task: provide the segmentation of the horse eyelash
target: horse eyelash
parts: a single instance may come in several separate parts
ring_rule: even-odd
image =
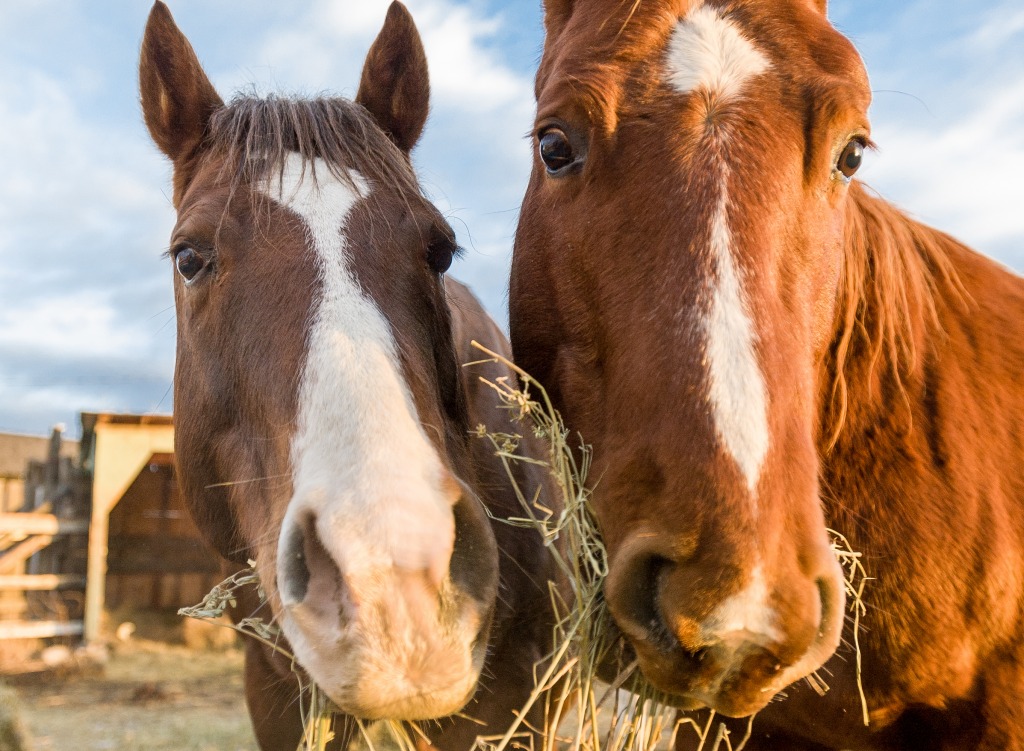
[[[212,256],[215,250],[213,246],[198,242],[184,240],[175,243],[171,245],[165,250],[160,253],[160,258],[167,258],[173,260],[177,253],[187,247],[191,247],[197,251],[208,260],[212,260]]]

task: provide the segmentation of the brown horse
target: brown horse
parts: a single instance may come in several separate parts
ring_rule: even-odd
[[[688,708],[708,707],[735,718],[758,712],[749,749],[1024,749],[1024,336],[1024,282],[948,236],[909,219],[852,179],[869,144],[867,73],[852,45],[828,24],[824,0],[545,0],[546,41],[537,79],[536,160],[518,226],[511,282],[511,332],[516,361],[549,387],[568,424],[594,446],[595,506],[612,561],[605,590],[610,610],[649,679]],[[862,555],[870,576],[860,640],[870,726],[862,724],[852,648],[842,647],[845,604],[841,571],[830,548],[829,528],[841,531]],[[819,697],[801,679],[817,670],[833,690]]]
[[[409,13],[396,1],[367,57],[356,101],[239,98],[225,106],[165,6],[158,2],[150,14],[140,57],[141,100],[149,133],[173,163],[173,200],[178,219],[170,242],[178,326],[175,396],[176,457],[183,496],[207,539],[231,561],[255,560],[273,615],[301,667],[343,712],[359,717],[421,720],[463,715],[423,726],[431,741],[446,749],[468,748],[478,734],[504,731],[533,688],[532,666],[548,651],[551,629],[548,584],[554,568],[539,535],[488,520],[518,512],[518,502],[499,461],[469,430],[480,424],[507,431],[510,427],[485,387],[458,365],[474,358],[468,343],[474,338],[507,353],[503,336],[465,287],[443,277],[456,250],[453,231],[419,188],[408,157],[428,117],[428,80],[422,45]],[[246,666],[247,697],[260,745],[266,750],[293,751],[301,736],[298,683],[288,661],[252,642]],[[518,481],[527,489],[545,481],[541,474],[520,467]],[[332,748],[344,748],[354,726],[348,721]],[[494,365],[489,376],[509,375]]]

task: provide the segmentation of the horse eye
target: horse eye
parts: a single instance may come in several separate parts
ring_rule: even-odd
[[[174,261],[175,267],[178,272],[186,282],[192,281],[203,269],[206,265],[205,261],[202,257],[194,248],[188,246],[184,246],[174,252]]]
[[[840,156],[836,168],[838,171],[848,179],[852,178],[861,165],[863,159],[864,147],[860,141],[856,140],[852,140],[847,145]]]
[[[448,244],[443,245],[437,244],[432,244],[428,247],[427,254],[428,263],[433,271],[438,274],[443,274],[450,268],[453,259],[454,249]]]
[[[549,173],[554,174],[576,162],[576,156],[566,134],[558,128],[551,128],[544,131],[539,138],[539,154]]]
[[[439,232],[438,235],[428,244],[427,251],[427,261],[431,269],[438,274],[443,274],[448,270],[451,265],[458,248],[453,237]]]

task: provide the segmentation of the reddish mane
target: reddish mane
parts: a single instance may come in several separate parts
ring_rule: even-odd
[[[517,362],[546,384],[568,424],[594,446],[594,507],[612,560],[605,589],[610,612],[633,648],[646,678],[686,707],[737,717],[756,713],[749,749],[995,749],[1024,747],[1024,454],[1024,339],[1024,280],[941,232],[924,226],[869,191],[854,176],[870,143],[868,76],[854,47],[828,23],[823,2],[804,0],[545,0],[546,43],[537,78],[536,158],[518,226],[510,287],[510,326]],[[846,535],[870,574],[860,640],[870,726],[863,726],[842,582],[829,541],[831,529]],[[833,689],[821,697],[800,680],[815,671]]]
[[[966,310],[969,301],[961,284],[951,254],[964,247],[948,235],[913,221],[902,212],[858,183],[852,191],[854,199],[847,218],[843,270],[838,303],[839,320],[834,349],[834,376],[829,407],[833,412],[832,424],[826,434],[826,452],[835,445],[846,418],[851,387],[847,379],[848,360],[868,361],[867,378],[888,377],[902,388],[903,379],[919,373],[919,353],[927,330],[941,327],[935,299],[942,296],[950,305],[959,300]],[[885,374],[875,374],[875,368],[882,368]]]

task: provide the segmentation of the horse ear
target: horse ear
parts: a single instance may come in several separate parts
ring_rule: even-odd
[[[401,2],[394,0],[390,6],[382,29],[370,49],[364,64],[356,101],[367,109],[400,149],[407,153],[411,151],[418,140],[426,121],[429,108],[429,80],[426,58],[421,39],[410,14]]]
[[[139,69],[140,95],[145,122],[153,139],[162,152],[176,163],[190,156],[202,141],[211,115],[224,104],[205,74],[191,45],[176,25],[167,6],[158,0],[149,14],[141,49]]]
[[[573,7],[573,0],[544,0],[544,20],[545,32],[547,37],[553,37],[557,35],[568,20],[572,13]]]

